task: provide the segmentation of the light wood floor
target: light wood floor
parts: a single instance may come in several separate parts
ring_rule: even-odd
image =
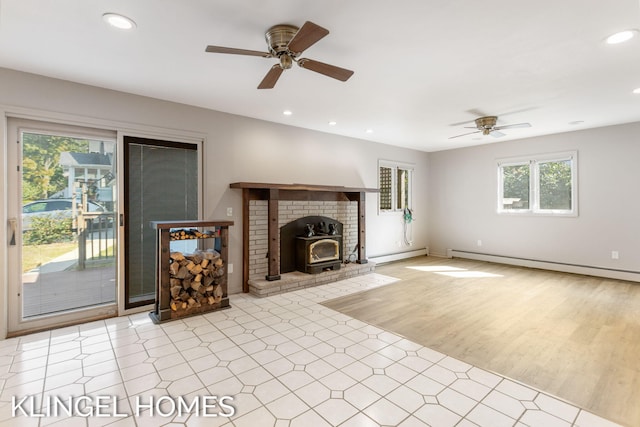
[[[596,414],[628,426],[640,426],[640,283],[621,281],[523,268],[477,261],[428,257],[424,256],[376,267],[375,272],[403,279],[393,284],[326,302],[326,306],[406,337],[416,342],[474,365],[522,382],[573,403]],[[497,275],[492,277],[478,277],[488,274]]]

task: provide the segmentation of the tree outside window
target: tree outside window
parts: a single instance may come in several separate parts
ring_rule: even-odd
[[[524,159],[507,159],[498,162],[498,184],[499,189],[498,212],[503,213],[527,213],[551,215],[577,215],[577,152],[535,156]]]

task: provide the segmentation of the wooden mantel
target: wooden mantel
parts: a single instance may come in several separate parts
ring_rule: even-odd
[[[242,189],[243,193],[243,292],[249,292],[249,200],[268,200],[268,274],[265,279],[272,281],[280,279],[280,267],[277,255],[279,250],[280,241],[278,225],[278,200],[357,201],[358,207],[358,244],[357,263],[363,264],[367,263],[365,241],[366,234],[365,215],[365,193],[370,192],[380,192],[375,188],[358,188],[322,185],[257,183],[247,182],[230,183],[230,189]]]

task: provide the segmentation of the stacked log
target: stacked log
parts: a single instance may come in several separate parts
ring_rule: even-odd
[[[180,240],[201,239],[215,237],[219,235],[214,231],[201,231],[197,229],[175,229],[170,232],[170,237],[171,241]]]
[[[169,269],[170,275],[171,309],[175,311],[188,310],[192,308],[220,303],[223,297],[224,291],[221,283],[224,278],[224,263],[219,253],[214,250],[208,250],[186,255],[180,252],[171,252]]]

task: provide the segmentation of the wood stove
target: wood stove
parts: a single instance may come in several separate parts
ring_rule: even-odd
[[[308,237],[296,237],[296,266],[297,270],[307,273],[316,274],[326,270],[339,270],[342,259],[342,235],[315,235]]]

